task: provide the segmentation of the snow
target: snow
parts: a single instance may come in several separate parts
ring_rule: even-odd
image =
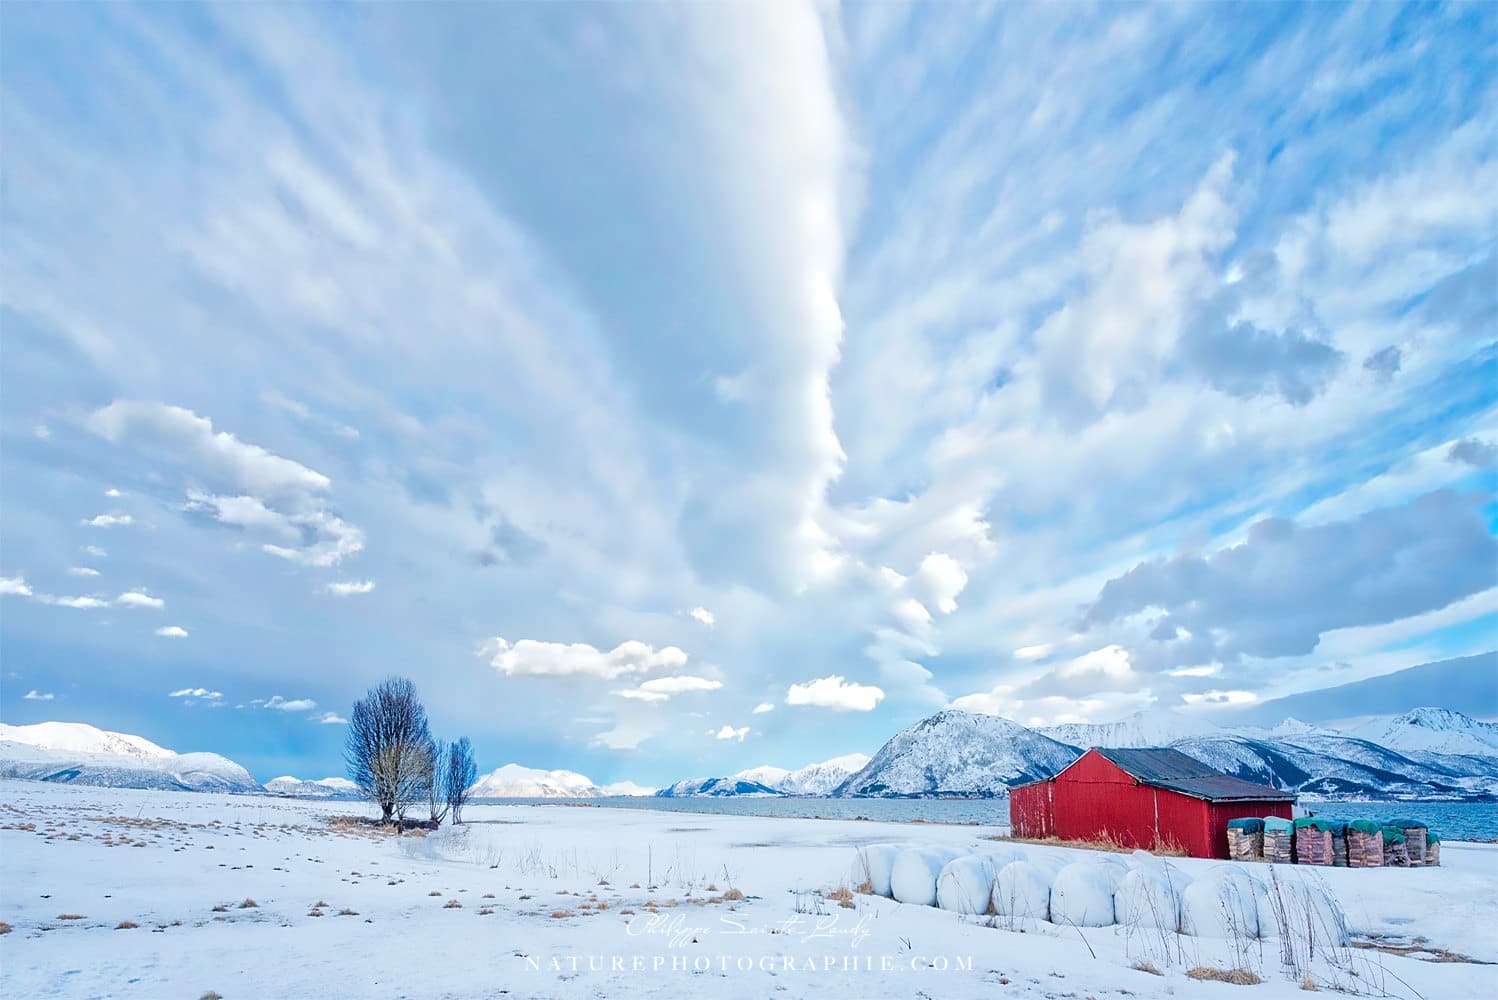
[[[274,996],[287,998],[529,996],[576,998],[906,998],[922,994],[957,1000],[1130,996],[1144,1000],[1229,996],[1301,1000],[1301,976],[1281,967],[1281,945],[1147,933],[1127,926],[1080,928],[1031,916],[990,918],[856,894],[847,909],[820,895],[846,883],[849,860],[861,846],[902,844],[947,849],[954,857],[1010,849],[1029,859],[1000,868],[996,906],[1008,876],[1043,884],[1046,867],[1075,858],[1104,886],[1109,879],[1090,851],[990,841],[988,827],[759,817],[554,804],[471,804],[465,826],[402,838],[328,821],[336,816],[370,813],[365,804],[249,795],[138,790],[0,780],[0,918],[14,930],[0,936],[0,997]],[[1458,954],[1498,962],[1498,845],[1447,842],[1438,869],[1314,869],[1171,858],[1168,866],[1198,882],[1238,870],[1289,892],[1332,892],[1355,935],[1420,935]],[[1368,994],[1470,1000],[1498,995],[1498,966],[1432,961],[1375,951],[1317,947],[1311,969],[1325,993],[1339,984]],[[1252,968],[1267,981],[1253,988],[1195,982],[1184,971],[1193,965]],[[1133,969],[1141,959],[1161,968],[1161,977]],[[1148,867],[1141,859],[1115,854],[1127,866]],[[747,898],[724,899],[730,884]]]
[[[1172,878],[1170,871],[1161,866],[1141,866],[1130,870],[1120,882],[1114,892],[1114,912],[1117,923],[1170,930],[1175,930],[1180,924],[1180,893],[1186,886],[1187,880]]]
[[[790,795],[817,796],[828,795],[850,776],[866,766],[871,759],[865,754],[856,753],[837,757],[790,770],[770,765],[762,765],[741,771],[732,776],[754,782]]]
[[[1259,936],[1257,905],[1251,896],[1245,897],[1235,879],[1213,876],[1195,881],[1185,887],[1181,894],[1180,909],[1180,926],[1182,933],[1192,936],[1228,939]]]
[[[1352,731],[1351,735],[1403,752],[1436,753],[1446,755],[1474,755],[1498,758],[1498,724],[1477,721],[1459,712],[1438,708],[1419,708],[1401,716],[1370,722]]]
[[[1050,905],[1053,922],[1081,927],[1100,927],[1115,923],[1114,896],[1116,867],[1089,861],[1080,861],[1066,866],[1057,875],[1051,886]]]
[[[858,847],[848,878],[850,887],[857,889],[867,882],[872,894],[884,897],[892,897],[891,879],[894,862],[899,853],[910,845],[890,844],[871,844]]]
[[[1189,736],[1220,734],[1220,728],[1205,720],[1169,710],[1144,710],[1115,722],[1096,724],[1064,724],[1040,728],[1036,731],[1055,740],[1083,749],[1094,747],[1114,748],[1131,747],[1160,747]]]
[[[303,797],[339,797],[350,798],[359,795],[358,786],[353,782],[343,777],[328,777],[320,779],[304,780],[291,776],[280,776],[265,783],[265,790],[274,794]]]

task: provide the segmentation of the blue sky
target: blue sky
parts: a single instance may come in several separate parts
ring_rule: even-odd
[[[485,769],[510,761],[648,783],[873,750],[894,731],[945,705],[999,713],[1027,723],[1111,719],[1146,706],[1213,714],[1493,647],[1498,615],[1498,346],[1498,144],[1493,5],[781,5],[11,5],[0,44],[4,187],[0,195],[0,475],[0,718],[77,720],[234,757],[260,777],[338,773],[343,718],[365,688],[392,672],[414,678],[442,735],[470,735]]]

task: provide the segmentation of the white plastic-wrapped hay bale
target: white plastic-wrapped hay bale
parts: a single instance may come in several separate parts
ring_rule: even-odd
[[[1344,913],[1338,901],[1320,886],[1285,879],[1275,887],[1278,897],[1275,901],[1275,910],[1282,914],[1280,933],[1288,934],[1291,939],[1312,942],[1315,947],[1326,948],[1346,946],[1351,940]]]
[[[901,851],[896,856],[891,872],[891,891],[893,898],[900,902],[929,906],[935,905],[937,898],[937,880],[943,867],[960,853],[956,850],[941,848],[914,848]]]
[[[1001,863],[1007,856],[988,854],[974,854],[956,858],[946,864],[938,874],[936,905],[941,909],[964,914],[983,914],[988,912],[993,888]]]
[[[992,892],[992,904],[996,913],[1002,916],[1046,920],[1050,918],[1050,888],[1052,879],[1049,872],[1026,860],[1018,860],[1010,863],[999,870]]]
[[[1107,880],[1111,891],[1117,889],[1132,868],[1123,857],[1116,855],[1099,855],[1086,862],[1097,868]]]
[[[1227,939],[1258,937],[1258,908],[1251,888],[1241,891],[1237,880],[1220,872],[1190,883],[1181,893],[1180,924],[1181,932],[1190,936]]]
[[[1237,890],[1245,909],[1253,909],[1252,923],[1259,937],[1270,938],[1278,936],[1278,923],[1269,889],[1263,881],[1250,874],[1241,865],[1226,864],[1215,866],[1205,878],[1209,880],[1230,881]]]
[[[1054,923],[1090,927],[1106,926],[1115,923],[1113,872],[1118,871],[1116,866],[1088,861],[1069,864],[1059,872],[1052,883],[1050,896],[1051,918]]]
[[[1128,872],[1114,891],[1115,921],[1120,924],[1176,931],[1179,924],[1179,893],[1185,883],[1174,881],[1163,867],[1141,865]]]
[[[904,846],[896,844],[881,843],[856,848],[854,859],[850,868],[848,879],[851,886],[855,891],[860,891],[864,886],[875,895],[887,897],[891,896],[891,874],[895,859]]]

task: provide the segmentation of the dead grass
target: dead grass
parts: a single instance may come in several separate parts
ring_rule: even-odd
[[[842,908],[855,908],[856,904],[854,903],[852,890],[846,885],[841,885],[836,888],[823,894],[827,900],[836,901]]]
[[[346,907],[344,907],[338,911],[337,915],[344,916],[359,916],[358,912]]]
[[[1222,982],[1240,985],[1258,985],[1263,981],[1257,974],[1250,970],[1241,968],[1233,969],[1225,969],[1203,966],[1196,966],[1186,971],[1186,977],[1198,980]]]
[[[556,909],[550,912],[549,917],[555,919],[565,918],[574,916],[574,912],[569,909]]]
[[[1093,839],[1064,839],[1055,837],[1039,838],[1018,837],[1010,835],[995,834],[989,837],[990,840],[1014,843],[1030,844],[1131,854],[1140,848],[1134,845],[1126,845],[1111,836]],[[1168,840],[1162,844],[1147,849],[1150,853],[1158,856],[1187,857],[1188,853],[1183,846],[1172,840]]]
[[[214,991],[211,990],[204,993],[200,998],[200,1000],[224,1000],[223,996]]]
[[[57,919],[65,921],[72,921],[85,919],[84,915],[69,913],[58,914]]]
[[[223,904],[219,904],[212,907],[212,912],[228,912],[228,907]]]
[[[1304,991],[1319,991],[1319,987],[1309,972],[1304,977],[1301,983],[1301,989]]]
[[[431,897],[439,897],[443,894],[440,891],[434,890],[427,894]]]
[[[123,920],[117,924],[115,928],[116,930],[127,929],[135,929],[139,926],[135,922],[128,920]]]
[[[731,888],[724,892],[722,898],[726,901],[743,901],[745,897],[744,893],[740,890],[736,888]]]
[[[1163,976],[1164,974],[1160,969],[1151,963],[1146,961],[1138,961],[1131,967],[1135,970],[1157,976]]]
[[[443,907],[445,909],[461,908],[462,905],[456,898],[447,900]]]
[[[13,929],[11,925],[5,922],[0,922],[0,935],[11,933]]]
[[[239,908],[244,909],[253,908],[257,908],[259,904],[252,898],[247,898],[239,904]]]
[[[490,915],[494,912],[492,907],[484,906],[479,909],[478,914],[481,916]]]

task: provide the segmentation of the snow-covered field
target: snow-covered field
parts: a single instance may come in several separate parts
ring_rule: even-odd
[[[0,937],[0,996],[276,997],[702,997],[1162,997],[1301,996],[1301,979],[1283,974],[1278,941],[1232,942],[1114,926],[1080,928],[973,916],[856,895],[850,909],[820,895],[843,885],[858,845],[894,841],[966,851],[996,847],[977,827],[770,818],[551,805],[471,806],[464,827],[400,839],[330,820],[364,810],[356,803],[71,786],[0,779],[0,919],[12,929]],[[1338,898],[1354,934],[1426,938],[1422,946],[1498,963],[1498,845],[1445,843],[1441,869],[1277,869],[1279,878],[1316,880]],[[1498,995],[1498,965],[1430,961],[1376,950],[1323,948],[1313,961],[1320,984],[1375,996],[1486,998]],[[1192,966],[1250,968],[1266,981],[1257,987],[1197,981],[1184,974]],[[1176,859],[1181,871],[1198,878],[1218,863]],[[1079,855],[1059,848],[1028,847],[1036,857]],[[1147,962],[1164,975],[1133,969]]]

